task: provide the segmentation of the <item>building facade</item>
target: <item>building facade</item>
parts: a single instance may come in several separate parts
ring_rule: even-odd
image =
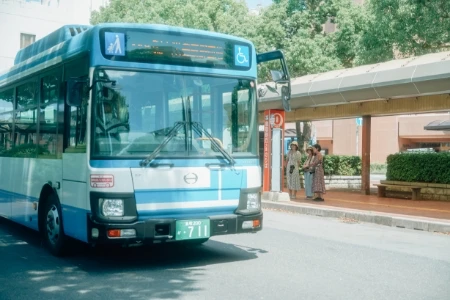
[[[15,55],[20,49],[49,34],[64,25],[71,24],[80,24],[84,25],[89,24],[91,11],[96,10],[102,5],[106,5],[109,2],[105,0],[0,0],[0,37],[2,42],[0,49],[0,70],[13,66]]]
[[[446,120],[450,121],[450,112],[445,113],[440,113],[413,115],[404,115],[377,117],[373,117],[371,123],[371,163],[385,163],[388,155],[395,153],[420,149],[429,149],[436,152],[443,151],[450,151],[450,131],[434,131],[425,130],[424,127],[436,120]],[[357,155],[361,156],[362,139],[361,124],[357,119],[352,119],[312,121],[312,132],[313,140],[320,144],[326,154],[343,155]],[[285,138],[295,138],[295,123],[286,124],[286,129]]]

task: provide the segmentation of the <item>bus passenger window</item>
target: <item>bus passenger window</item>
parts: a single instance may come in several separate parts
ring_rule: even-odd
[[[86,141],[87,119],[87,115],[89,92],[87,85],[83,93],[83,97],[81,105],[78,107],[70,107],[69,124],[70,128],[68,148],[64,151],[71,153],[86,153]]]
[[[0,92],[0,156],[9,156],[9,151],[12,147],[13,117],[13,110],[14,90],[11,89]]]
[[[11,156],[20,157],[26,157],[35,158],[38,154],[44,151],[37,146],[37,118],[38,114],[37,101],[39,90],[37,82],[33,81],[22,85],[17,88],[17,92],[15,118],[15,133],[13,155]]]
[[[60,149],[58,152],[58,145],[61,145],[62,139],[62,131],[58,131],[58,113],[57,115],[60,89],[60,77],[58,73],[53,75],[50,75],[43,78],[41,83],[42,87],[39,123],[40,123],[39,130],[39,148],[43,151],[38,155],[47,158],[57,158],[57,153],[60,153]]]

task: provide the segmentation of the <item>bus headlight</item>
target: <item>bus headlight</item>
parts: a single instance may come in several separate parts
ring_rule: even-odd
[[[256,210],[256,211],[260,210],[261,206],[261,202],[260,200],[259,193],[248,193],[247,196],[247,210]]]
[[[261,211],[261,203],[260,188],[248,188],[246,189],[241,189],[241,191],[239,199],[239,203],[238,207],[235,212],[238,214],[245,215],[250,215],[258,213],[262,212]]]
[[[104,199],[100,198],[99,200],[102,201],[102,212],[103,216],[112,217],[120,217],[124,216],[124,201],[121,199]]]

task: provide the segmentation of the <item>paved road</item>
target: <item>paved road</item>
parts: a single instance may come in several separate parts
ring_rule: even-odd
[[[450,300],[450,236],[369,224],[354,224],[341,220],[265,211],[265,229],[258,234],[217,237],[200,247],[181,247],[137,248],[102,252],[78,245],[74,246],[71,256],[63,258],[51,257],[40,245],[39,240],[34,233],[5,221],[0,221],[0,299],[243,299],[398,299]]]

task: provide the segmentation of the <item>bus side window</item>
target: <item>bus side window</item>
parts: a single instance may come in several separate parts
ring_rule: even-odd
[[[0,156],[9,156],[10,151],[12,147],[13,121],[13,113],[14,109],[13,105],[14,101],[14,89],[5,90],[0,93]]]
[[[86,153],[86,149],[87,119],[89,92],[87,84],[83,94],[82,104],[79,107],[64,105],[65,114],[64,121],[65,132],[64,151],[66,153]],[[69,78],[77,77],[81,80],[88,78],[89,62],[87,57],[85,57],[67,64],[64,67],[64,79],[65,84]]]
[[[42,88],[41,92],[39,125],[39,149],[43,152],[38,155],[48,158],[60,158],[62,146],[62,135],[63,133],[62,128],[58,128],[58,108],[61,97],[60,96],[60,91],[61,79],[60,72],[56,72],[42,78],[41,83]]]
[[[36,158],[40,151],[37,145],[37,115],[38,110],[37,103],[39,91],[39,87],[36,80],[34,80],[17,87],[16,107],[15,114],[15,131],[14,148],[12,152],[14,157],[25,157]]]
[[[87,120],[87,115],[89,91],[86,88],[83,94],[83,99],[81,104],[78,108],[73,106],[69,107],[69,117],[67,125],[70,129],[69,134],[68,146],[65,150],[65,152],[74,153],[86,153],[86,142]]]

